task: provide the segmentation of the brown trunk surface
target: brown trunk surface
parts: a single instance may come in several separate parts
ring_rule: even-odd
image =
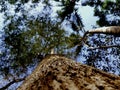
[[[107,73],[92,67],[78,63],[77,63],[74,61],[63,56],[56,55],[52,55],[50,56],[45,58],[36,68],[30,76],[28,76],[22,84],[17,90],[120,90],[120,77],[112,74]]]

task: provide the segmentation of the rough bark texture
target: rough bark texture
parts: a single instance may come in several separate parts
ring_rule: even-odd
[[[50,56],[45,58],[36,68],[31,75],[27,77],[25,81],[23,83],[17,90],[120,90],[120,77],[118,76],[113,75],[102,71],[89,66],[78,63],[77,63],[74,61],[63,56],[53,55]]]

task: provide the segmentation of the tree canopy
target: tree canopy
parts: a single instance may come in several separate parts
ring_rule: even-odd
[[[52,48],[53,49],[54,49],[57,54],[63,54],[67,56],[72,58],[75,57],[79,57],[79,60],[85,58],[85,60],[83,63],[99,68],[105,71],[120,74],[120,48],[118,47],[113,47],[107,48],[107,47],[108,46],[119,46],[120,44],[120,39],[118,36],[114,35],[92,34],[86,35],[86,36],[83,41],[83,34],[85,34],[87,30],[84,29],[84,23],[80,14],[78,10],[80,4],[84,6],[88,5],[94,8],[94,16],[96,16],[99,18],[97,22],[98,26],[119,26],[120,20],[119,12],[120,4],[119,0],[112,1],[108,0],[104,1],[100,0],[85,0],[87,1],[81,0],[1,0],[0,3],[0,9],[1,13],[4,13],[4,25],[3,32],[1,40],[1,47],[2,45],[1,51],[2,51],[0,55],[0,75],[1,75],[9,80],[17,79],[21,77],[27,76],[29,69],[31,68],[33,69],[46,55],[50,54]],[[70,30],[65,30],[67,29],[63,27],[63,23],[67,28],[67,24],[72,30],[71,34],[70,32],[69,34]],[[54,8],[58,8],[57,12],[54,12]],[[102,49],[98,47],[106,47]],[[89,47],[93,47],[94,49],[89,48]],[[54,16],[52,15],[55,14]]]
[[[101,26],[112,26],[110,25],[114,26],[112,25],[117,26],[119,26],[120,20],[119,18],[120,14],[119,16],[120,12],[119,14],[120,9],[119,11],[120,3],[120,1],[118,0],[113,0],[115,1],[111,0],[106,0],[104,1],[100,0],[96,0],[92,1],[94,0],[88,0],[90,1],[86,0],[83,4],[82,2],[82,5],[89,5],[93,7],[94,7],[94,16],[95,16],[99,17],[99,21],[98,19],[97,23],[100,27]]]

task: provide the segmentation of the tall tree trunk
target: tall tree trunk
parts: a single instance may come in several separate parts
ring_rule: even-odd
[[[36,68],[30,76],[28,76],[22,84],[17,90],[120,90],[120,77],[112,74],[107,73],[89,66],[78,63],[70,59],[63,56],[56,55],[53,55],[46,57]]]

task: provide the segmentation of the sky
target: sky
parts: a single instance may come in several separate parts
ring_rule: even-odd
[[[80,8],[78,9],[78,13],[81,15],[85,30],[89,30],[93,28],[94,27],[98,27],[96,24],[96,20],[97,22],[98,18],[94,16],[94,11],[93,7],[87,6],[81,6],[81,2],[76,3],[79,5],[76,7]],[[29,6],[31,3],[30,1],[28,6],[28,4],[26,4],[26,9],[29,9],[29,13],[30,15],[35,14],[39,14],[41,8],[41,11],[44,5],[40,3],[39,3],[37,8],[33,10],[31,10]],[[0,38],[1,36],[1,31],[4,25],[3,23],[4,21],[4,17],[3,13],[0,13]],[[59,3],[53,3],[55,2],[51,0],[51,2],[52,2],[54,7],[53,10],[54,14],[53,12],[52,14],[52,18],[53,17],[57,15],[55,12],[60,9],[60,7],[56,7],[56,5]],[[82,57],[78,57],[80,61],[82,58],[83,62],[85,60],[84,57],[80,58]],[[71,31],[70,28],[65,26],[66,29],[70,31]],[[2,82],[0,82],[0,87],[3,83],[4,86],[4,83]],[[36,12],[36,10],[39,11],[39,12]],[[86,53],[88,52],[83,52]],[[81,60],[80,62],[82,62]]]
[[[78,13],[81,15],[85,30],[89,30],[93,28],[95,26],[96,28],[97,24],[96,26],[96,21],[98,18],[93,16],[94,12],[93,7],[87,6],[81,6],[81,2],[79,1],[77,4],[78,9]],[[31,2],[27,2],[29,3],[25,4],[25,9],[29,11],[30,12],[26,12],[30,14],[28,15],[35,15],[36,13],[36,15],[40,13],[43,8],[44,4],[39,3],[37,7],[35,9],[31,9],[30,6],[32,3]],[[54,2],[56,1],[51,0],[51,2],[53,5],[53,12],[52,17],[55,17],[57,15],[56,12],[56,11],[62,9],[60,7],[56,7],[59,3],[60,2],[56,3]],[[0,13],[0,39],[2,36],[1,32],[2,33],[3,32],[2,29],[4,25],[3,23],[4,21],[4,14],[2,13]],[[65,25],[65,23],[63,23],[63,28],[67,29],[65,30],[70,30],[67,32],[72,32],[71,28],[70,27]],[[9,12],[10,14],[14,14],[14,6],[10,6],[8,7],[12,8]],[[19,13],[18,13],[19,15],[21,14]],[[0,52],[1,54],[1,49]],[[1,40],[0,42],[1,44]]]
[[[94,16],[92,15],[94,15],[94,11],[93,7],[87,6],[80,6],[78,10],[78,11],[82,18],[83,24],[85,25],[85,29],[88,30],[92,29],[93,27],[97,27],[96,22],[97,19],[98,21],[98,18]]]
[[[93,16],[93,8],[89,7],[90,6],[86,6],[82,7],[81,4],[81,2],[78,3],[80,4],[79,7],[78,11],[82,18],[83,24],[85,25],[85,29],[88,30],[93,28],[93,26],[96,26],[96,21],[98,18]],[[2,34],[1,33],[2,29],[4,25],[3,22],[4,24],[4,14],[2,13],[0,13],[0,38]],[[33,14],[37,14],[40,13],[35,11],[38,10],[40,11],[40,8],[41,10],[44,5],[40,4],[39,4],[37,8],[35,9],[37,10],[30,10],[30,12],[28,12],[32,15]],[[58,7],[54,7],[53,11],[54,13],[52,15],[53,17],[57,15],[55,12],[61,8]],[[51,1],[53,0],[50,1],[55,4],[52,5],[56,6],[58,4]],[[29,7],[26,3],[26,9],[29,9]],[[0,82],[1,86],[3,84],[4,86],[4,83],[2,82]],[[69,27],[65,27],[67,30],[68,28],[71,29]],[[10,11],[13,13],[15,12]],[[30,1],[29,4],[31,4]]]
[[[85,29],[88,30],[93,28],[93,26],[96,26],[96,21],[98,18],[94,16],[93,17],[94,12],[93,7],[87,6],[81,6],[81,2],[80,2],[76,4],[80,4],[76,7],[78,7],[78,13],[81,15],[84,26],[85,24]],[[29,13],[30,15],[35,14],[39,14],[41,8],[41,11],[44,5],[40,3],[39,3],[37,8],[32,10],[28,10],[31,11]],[[58,10],[60,10],[60,7],[56,7],[57,4],[60,4],[58,3],[54,3],[55,2],[51,0],[52,4],[53,3],[54,9],[53,7],[53,12],[52,17],[56,16],[58,14],[54,13]],[[3,27],[4,16],[3,13],[0,13],[0,31]],[[30,8],[30,6],[28,6],[31,4],[31,2],[29,2],[29,5],[27,4],[26,5],[26,10]],[[13,12],[11,11],[11,13],[15,13]],[[39,12],[36,12],[37,11]]]
[[[0,13],[0,31],[3,27],[3,23],[4,19],[3,17],[4,17],[3,13]]]
[[[94,11],[93,7],[87,6],[82,6],[80,1],[79,3],[78,1],[77,6],[79,15],[81,15],[85,30],[89,30],[93,28],[93,27],[97,27],[96,22],[96,21],[98,18],[94,16],[93,17]],[[27,2],[29,3],[25,4],[25,9],[28,10],[29,15],[34,15],[35,14],[36,15],[40,13],[43,8],[44,4],[39,3],[37,7],[35,9],[31,9],[30,6],[32,3],[31,2]],[[52,17],[55,17],[57,15],[56,12],[58,10],[60,10],[60,7],[55,7],[60,3],[56,3],[52,0],[51,1],[51,2],[53,5],[53,10]],[[0,39],[2,35],[1,33],[3,32],[1,32],[4,25],[3,22],[4,24],[4,14],[2,13],[0,13]],[[63,22],[63,27],[67,30],[69,31],[67,32],[71,32],[72,31],[70,27],[67,27]],[[10,14],[14,14],[14,6],[10,6],[8,7],[12,8],[9,12]],[[19,15],[21,14],[19,13],[18,13]],[[1,49],[0,51],[1,53]]]

